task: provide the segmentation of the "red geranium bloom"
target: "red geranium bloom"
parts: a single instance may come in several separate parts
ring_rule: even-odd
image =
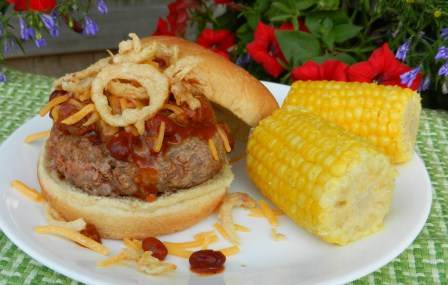
[[[292,23],[290,22],[286,22],[282,24],[281,25],[279,28],[281,30],[294,30],[294,27]],[[298,19],[299,25],[299,31],[305,32],[309,32],[309,31],[304,22],[301,18]]]
[[[347,74],[349,81],[365,82],[377,82],[384,85],[394,85],[403,87],[407,87],[406,85],[401,83],[400,75],[411,70],[412,69],[395,58],[394,54],[390,49],[387,43],[386,43],[374,51],[373,52],[367,61],[357,63],[349,67],[347,71]],[[422,77],[419,73],[410,87],[411,89],[415,90],[419,87]]]
[[[56,0],[7,0],[7,2],[14,5],[14,10],[16,11],[20,11],[31,10],[41,12],[50,12],[56,5]]]
[[[194,8],[199,3],[195,0],[177,0],[167,5],[169,12],[166,20],[162,19],[159,19],[156,30],[154,33],[156,35],[166,35],[183,36],[186,30],[188,18],[188,9]]]
[[[313,61],[308,61],[302,65],[293,69],[291,76],[293,80],[328,80],[343,81],[347,81],[347,77],[346,72],[348,65],[340,61],[336,60],[326,60],[323,64],[319,64]]]
[[[233,46],[235,42],[235,38],[233,34],[229,31],[224,29],[216,30],[205,28],[198,37],[197,42],[199,44],[214,51],[215,52],[227,58],[229,57],[228,53],[228,49]]]
[[[174,30],[173,32],[167,21],[161,18],[159,18],[157,24],[156,29],[153,34],[154,35],[164,35],[175,36]]]
[[[257,26],[254,35],[254,39],[252,42],[248,43],[246,47],[249,54],[254,61],[262,65],[266,72],[272,76],[276,78],[283,72],[284,68],[280,65],[279,60],[284,61],[285,60],[275,36],[275,31],[274,27],[267,25],[260,21]]]

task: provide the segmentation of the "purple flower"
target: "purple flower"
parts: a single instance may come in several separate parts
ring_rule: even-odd
[[[5,74],[5,73],[0,71],[0,83],[2,83],[6,82],[7,78]]]
[[[443,65],[442,65],[438,72],[438,75],[441,76],[448,76],[448,61]]]
[[[408,40],[402,44],[398,49],[395,55],[396,58],[402,61],[406,61],[405,60],[410,49],[410,40]]]
[[[435,57],[435,60],[448,59],[448,48],[443,46],[438,48],[438,51]]]
[[[250,61],[250,55],[246,53],[242,55],[237,58],[235,63],[240,66],[244,66],[243,67],[247,65]]]
[[[35,40],[35,46],[38,48],[45,47],[47,44],[46,40],[43,38],[39,38]]]
[[[27,26],[25,20],[21,17],[19,17],[20,34],[20,38],[25,41],[29,40],[35,37],[35,32],[33,28]]]
[[[401,83],[407,85],[405,86],[410,87],[421,69],[422,68],[418,67],[411,70],[400,75],[400,79]]]
[[[99,28],[97,24],[90,17],[86,16],[84,20],[84,25],[83,34],[87,36],[92,36],[96,35],[99,31]]]
[[[59,31],[57,23],[54,16],[49,15],[45,14],[41,14],[40,17],[45,26],[49,33],[51,37],[55,37],[59,36]]]
[[[418,91],[424,91],[428,90],[431,82],[430,77],[431,76],[426,76],[420,85],[418,89]]]
[[[104,14],[108,13],[108,7],[104,0],[98,0],[96,1],[97,5],[97,8],[100,14]]]
[[[448,28],[445,28],[441,29],[440,35],[444,40],[448,40]]]
[[[15,41],[9,38],[6,38],[4,41],[3,48],[3,52],[4,54],[8,53],[16,48],[16,44]]]

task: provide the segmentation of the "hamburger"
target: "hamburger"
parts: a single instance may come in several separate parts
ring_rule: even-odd
[[[118,53],[103,59],[81,71],[66,75],[56,80],[48,103],[40,114],[49,113],[53,123],[51,133],[42,150],[38,165],[38,175],[43,194],[51,207],[67,220],[82,218],[88,223],[94,225],[102,237],[114,239],[131,238],[142,238],[175,232],[186,228],[206,217],[220,204],[233,178],[227,155],[232,149],[234,142],[232,122],[239,120],[248,126],[255,126],[259,121],[273,112],[278,106],[271,94],[260,82],[244,70],[226,59],[194,43],[176,37],[154,36],[140,40],[136,35],[130,34],[131,39],[120,43]]]

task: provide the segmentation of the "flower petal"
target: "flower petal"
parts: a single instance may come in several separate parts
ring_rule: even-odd
[[[293,69],[291,76],[294,81],[299,80],[322,80],[323,78],[320,71],[320,65],[317,63],[313,61],[307,61],[302,65]]]
[[[372,65],[368,61],[364,61],[362,62],[356,63],[347,68],[347,77],[349,81],[358,82],[372,82],[377,74],[377,73]]]
[[[347,81],[347,71],[348,65],[341,61],[337,60],[326,60],[321,66],[321,73],[323,77],[324,80]]]

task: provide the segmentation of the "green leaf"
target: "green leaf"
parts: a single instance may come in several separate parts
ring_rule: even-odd
[[[302,63],[310,58],[314,57],[320,54],[320,45],[318,40],[311,34],[297,31],[276,31],[276,36],[282,51],[289,63],[295,66]]]
[[[340,2],[339,0],[319,0],[317,4],[317,9],[320,10],[334,10],[338,9]]]
[[[289,15],[277,15],[279,16],[274,16],[270,18],[270,21],[273,22],[285,22],[290,19],[291,19],[291,16]]]
[[[237,53],[239,54],[243,53],[247,44],[253,40],[253,34],[254,32],[246,22],[245,24],[241,25],[236,32],[236,35],[239,40],[238,39]]]
[[[321,23],[321,18],[316,16],[307,16],[305,19],[305,24],[308,29],[311,33],[317,37],[320,37],[320,33],[322,22]]]
[[[318,1],[316,0],[289,0],[288,2],[294,7],[298,10],[305,10],[316,4],[317,4]]]
[[[276,1],[278,2],[273,2],[271,7],[278,10],[279,11],[283,12],[284,13],[291,13],[291,7],[289,7],[280,1]]]
[[[255,29],[257,25],[261,18],[262,14],[266,12],[266,10],[268,10],[270,6],[270,1],[268,0],[257,0],[252,6],[251,8],[246,9],[243,13],[243,14],[246,18],[249,25],[254,29]]]
[[[338,43],[345,42],[345,41],[354,37],[361,31],[362,27],[351,24],[342,24],[335,26],[332,32],[334,36],[335,42]]]
[[[356,61],[354,58],[347,54],[343,53],[335,55],[328,54],[325,54],[321,56],[317,56],[310,59],[318,63],[322,63],[326,61],[331,59],[334,60],[339,60],[347,64],[352,64],[356,62]]]
[[[323,42],[326,46],[328,49],[333,50],[334,46],[334,40],[335,42],[334,36],[335,35],[331,33],[326,35],[321,38]]]

